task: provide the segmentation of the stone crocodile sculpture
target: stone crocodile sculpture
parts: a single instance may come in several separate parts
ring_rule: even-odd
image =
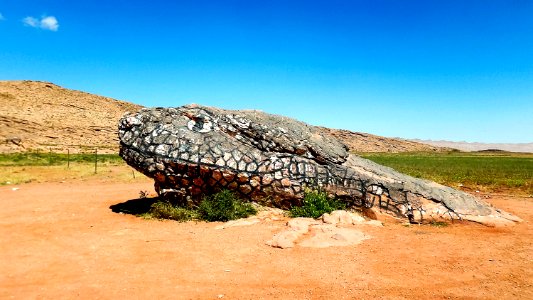
[[[425,222],[435,220],[467,220],[492,225],[511,224],[521,219],[497,209],[471,195],[430,181],[413,178],[347,152],[347,147],[331,136],[321,134],[318,128],[293,119],[251,110],[233,111],[195,105],[188,105],[176,108],[145,108],[135,113],[126,113],[119,123],[120,155],[131,166],[154,180],[156,192],[162,196],[180,196],[197,203],[204,194],[209,194],[222,189],[230,189],[248,199],[272,206],[283,208],[300,205],[306,188],[321,188],[351,205],[382,212],[408,219],[412,222]]]

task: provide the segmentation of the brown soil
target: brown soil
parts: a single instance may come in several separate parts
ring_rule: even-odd
[[[33,183],[0,188],[1,201],[0,220],[0,299],[110,298],[227,299],[283,298],[288,299],[351,299],[358,298],[415,299],[533,299],[533,199],[508,195],[493,195],[487,200],[498,207],[522,217],[525,222],[509,228],[490,228],[474,224],[458,224],[445,227],[415,226],[388,223],[383,227],[360,227],[371,238],[360,245],[319,249],[297,247],[289,249],[271,248],[264,243],[284,227],[284,221],[264,221],[254,225],[216,230],[217,223],[205,223],[146,220],[130,215],[111,212],[110,206],[138,197],[140,190],[153,190],[149,180],[127,184],[91,179],[87,181],[72,180],[62,183]]]

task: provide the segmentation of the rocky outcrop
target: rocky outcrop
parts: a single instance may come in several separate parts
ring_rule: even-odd
[[[256,111],[233,111],[195,105],[189,105],[177,108],[160,108],[142,109],[138,112],[126,114],[119,122],[120,154],[128,164],[155,180],[156,191],[163,196],[180,196],[192,201],[200,201],[202,195],[225,189],[236,191],[243,197],[270,206],[285,208],[300,204],[306,187],[320,187],[351,205],[388,213],[415,222],[464,219],[492,225],[510,224],[520,219],[495,209],[486,203],[466,193],[428,181],[413,178],[349,153],[346,146],[331,136],[323,135],[317,128],[292,119]]]

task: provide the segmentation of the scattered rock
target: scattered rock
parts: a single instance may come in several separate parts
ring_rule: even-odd
[[[285,211],[281,210],[281,209],[262,206],[255,203],[252,204],[256,209],[258,211],[256,215],[241,219],[229,221],[215,227],[218,230],[233,227],[254,225],[262,221],[277,221],[285,218]]]
[[[319,226],[313,226],[314,235],[313,236],[302,241],[299,246],[303,247],[318,248],[324,248],[338,246],[347,246],[360,244],[364,240],[370,238],[360,230],[353,228],[340,228],[329,224],[324,224]]]
[[[259,205],[256,203],[254,203],[254,206],[258,212],[255,217],[259,218],[260,220],[271,221],[278,221],[284,219],[286,216],[286,211],[283,210],[278,208],[263,206]]]
[[[316,225],[320,224],[320,222],[314,219],[310,218],[293,218],[287,222],[287,225],[290,230],[299,233],[304,234],[308,232],[311,225]]]
[[[312,225],[316,225],[320,224],[320,222],[311,218],[295,218],[287,221],[287,229],[278,233],[274,235],[272,239],[266,242],[266,244],[273,247],[285,249],[294,247],[297,240],[304,235],[309,232],[309,227]]]
[[[337,210],[335,211],[334,211],[330,214],[326,213],[321,217],[323,222],[327,224],[331,224],[336,225],[336,224],[345,225],[360,224],[365,222],[366,220],[361,216],[357,214],[342,210]]]
[[[286,225],[286,229],[274,235],[272,239],[266,242],[266,244],[273,247],[285,249],[294,247],[298,245],[302,247],[323,248],[337,246],[346,246],[358,244],[369,237],[360,230],[354,227],[353,225],[369,224],[373,226],[382,225],[378,220],[367,221],[362,217],[354,213],[343,211],[335,211],[330,214],[326,214],[317,220],[309,218],[297,218],[289,220]]]
[[[259,223],[261,221],[257,218],[255,217],[251,217],[249,218],[241,219],[229,221],[224,223],[224,224],[216,226],[215,229],[220,230],[218,229],[223,229],[233,227],[243,226],[247,226]]]
[[[8,137],[5,139],[5,143],[7,144],[11,143],[17,146],[24,148],[24,147],[22,143],[22,139],[19,137]]]
[[[295,242],[301,235],[301,234],[295,231],[287,230],[274,235],[272,239],[266,242],[266,244],[272,247],[285,249],[287,248],[291,248],[295,246]]]

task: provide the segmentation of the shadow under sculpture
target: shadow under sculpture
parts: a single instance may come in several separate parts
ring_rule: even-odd
[[[351,205],[407,219],[412,222],[467,220],[490,225],[508,225],[521,220],[517,217],[497,209],[485,202],[469,194],[429,181],[411,177],[348,152],[347,147],[333,137],[321,134],[317,128],[293,119],[253,110],[234,111],[191,104],[176,108],[145,108],[135,113],[126,113],[119,122],[120,156],[131,166],[154,180],[156,192],[163,197],[179,196],[193,202],[199,202],[204,195],[227,189],[237,192],[243,197],[263,204],[287,209],[295,205],[300,205],[306,188],[320,188]]]

